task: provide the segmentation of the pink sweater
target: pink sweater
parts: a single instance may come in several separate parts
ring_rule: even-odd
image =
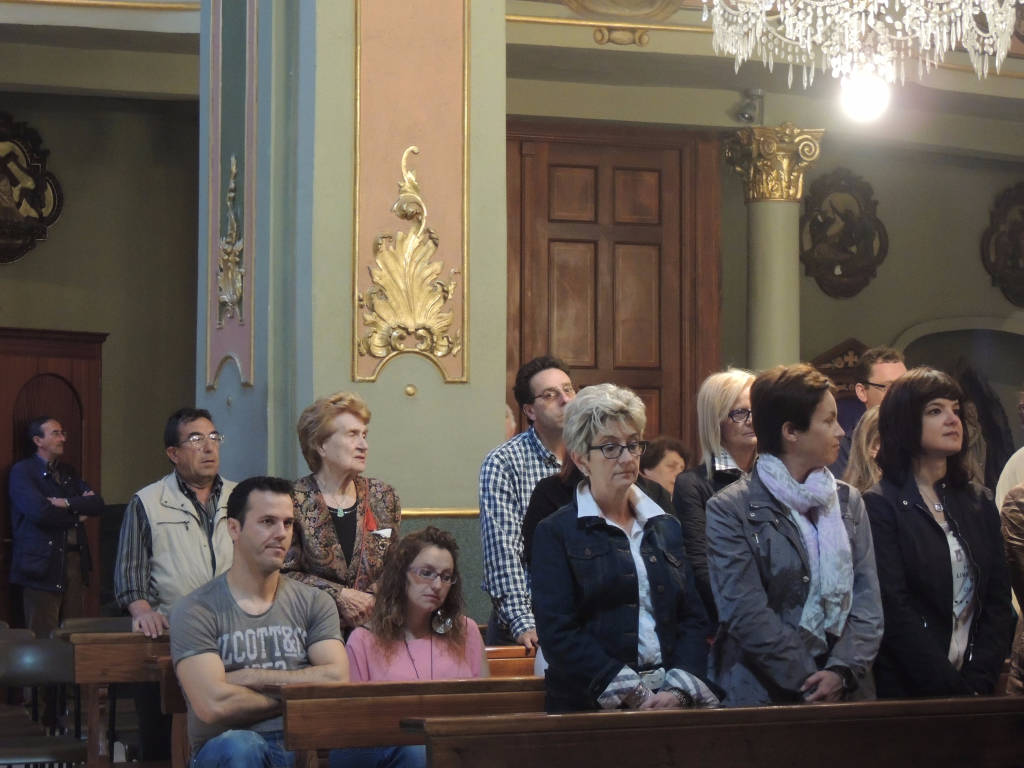
[[[425,638],[399,643],[390,660],[385,658],[375,638],[369,630],[359,626],[352,632],[346,645],[350,666],[350,678],[351,682],[386,681],[436,680],[480,677],[483,654],[483,642],[477,625],[464,615],[466,641],[463,654],[456,656],[450,655],[448,643],[432,634]]]

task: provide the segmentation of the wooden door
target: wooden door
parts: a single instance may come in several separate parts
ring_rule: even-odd
[[[657,129],[617,128],[510,120],[508,144],[509,226],[509,287],[508,372],[510,385],[520,364],[538,355],[552,354],[564,359],[579,387],[607,381],[632,388],[646,402],[648,419],[647,435],[677,435],[696,448],[695,392],[702,378],[718,366],[719,332],[718,186],[719,142],[709,135]]]
[[[107,334],[0,328],[0,419],[9,435],[0,441],[0,619],[10,621],[20,615],[20,606],[13,602],[9,582],[11,539],[9,500],[7,484],[10,466],[30,454],[33,448],[25,433],[29,421],[41,415],[49,415],[58,419],[69,434],[63,460],[75,466],[93,489],[100,493],[100,456],[101,346]],[[99,519],[92,519],[85,525],[94,567],[86,597],[86,614],[97,615],[101,563],[99,549]]]

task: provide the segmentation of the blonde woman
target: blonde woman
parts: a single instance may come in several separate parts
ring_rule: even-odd
[[[705,521],[707,501],[716,493],[750,472],[756,455],[756,439],[751,418],[750,387],[755,377],[748,371],[732,368],[710,375],[701,385],[697,398],[698,429],[702,455],[700,464],[677,476],[673,497],[675,512],[683,527],[686,552],[694,570],[698,591],[713,626],[717,624],[717,613],[710,585],[706,551]]]
[[[873,487],[881,478],[881,469],[875,460],[880,444],[878,423],[879,406],[873,406],[865,411],[853,432],[851,439],[851,450],[848,463],[842,480],[863,493]]]

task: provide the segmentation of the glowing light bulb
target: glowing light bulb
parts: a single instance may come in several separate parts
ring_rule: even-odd
[[[890,89],[883,79],[871,72],[859,71],[841,80],[840,103],[845,114],[851,119],[858,122],[870,122],[879,118],[887,110],[890,99]]]

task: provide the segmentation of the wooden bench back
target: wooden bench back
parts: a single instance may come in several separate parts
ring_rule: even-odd
[[[487,646],[486,655],[488,661],[489,673],[491,677],[528,677],[534,675],[534,667],[535,655],[528,652],[523,646],[517,645],[513,646]]]
[[[544,702],[544,680],[536,677],[522,678],[500,678],[392,683],[356,683],[311,686],[301,685],[283,686],[285,744],[288,749],[305,750],[424,743],[422,734],[401,730],[400,722],[403,718],[485,714],[491,715],[542,711]]]
[[[503,768],[585,765],[589,768],[620,768],[641,759],[646,765],[715,768],[726,766],[784,765],[790,768],[865,768],[903,768],[907,766],[1013,768],[1022,765],[1024,737],[1024,697],[973,697],[969,698],[689,711],[619,712],[555,715],[533,714],[407,719],[402,726],[426,739],[430,768],[452,768],[476,765]]]

